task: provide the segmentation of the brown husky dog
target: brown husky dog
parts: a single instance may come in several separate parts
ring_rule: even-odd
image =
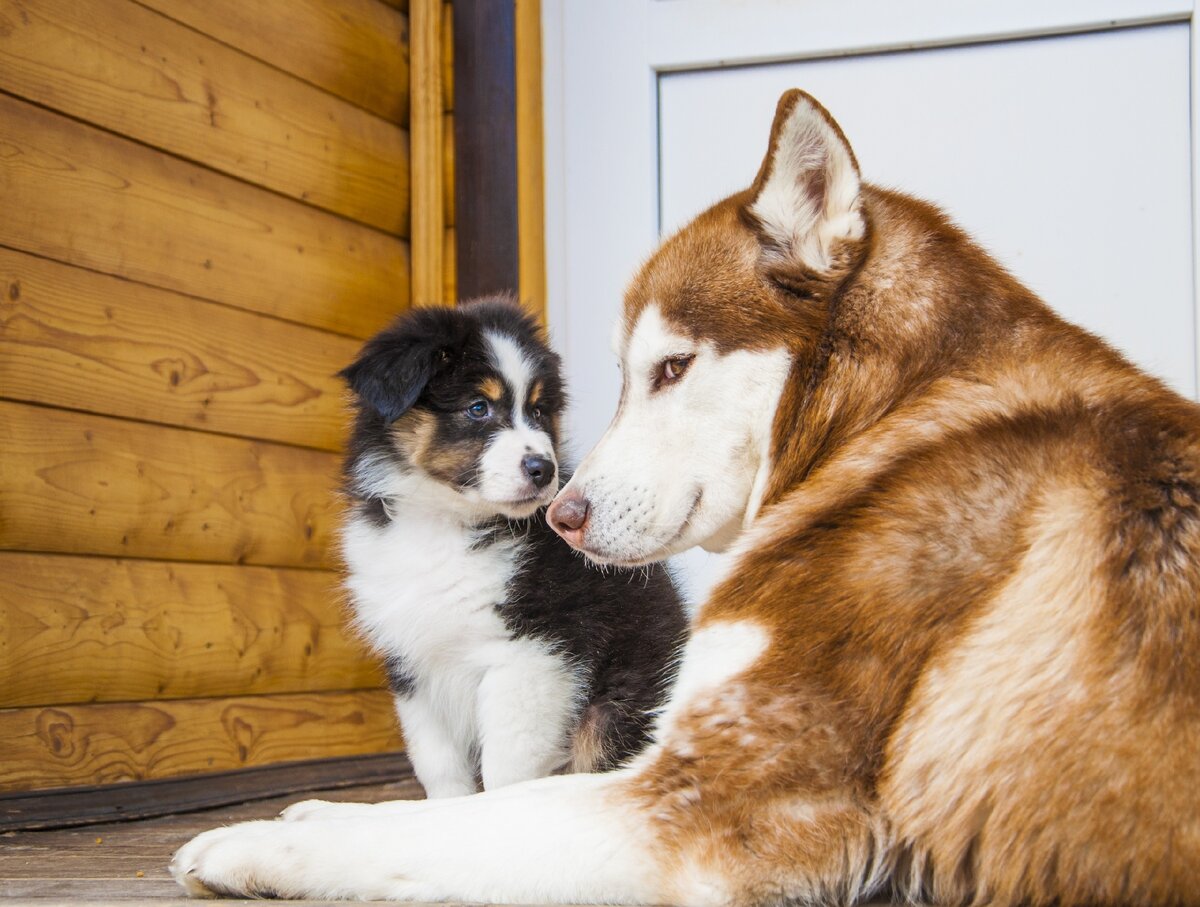
[[[642,564],[694,545],[735,547],[732,569],[701,609],[653,747],[621,771],[557,777],[458,800],[362,806],[308,804],[281,823],[253,823],[203,834],[178,853],[173,869],[189,890],[343,897],[628,903],[743,904],[852,900],[887,891],[950,904],[1200,904],[1200,409],[1139,372],[1098,339],[1060,320],[934,208],[911,198],[862,184],[853,154],[837,125],[813,99],[795,90],[781,98],[765,162],[750,189],[714,206],[664,245],[631,286],[616,339],[625,377],[622,403],[609,431],[557,499],[550,518],[570,543],[600,563]]]

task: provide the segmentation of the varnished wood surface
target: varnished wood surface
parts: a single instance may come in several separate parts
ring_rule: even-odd
[[[344,385],[334,372],[350,363],[358,350],[358,341],[0,248],[0,397],[329,450],[341,448],[347,421]]]
[[[441,55],[443,107],[444,112],[453,112],[453,105],[454,86],[453,79],[453,3],[447,0],[442,7],[441,42],[442,40]]]
[[[234,822],[273,818],[288,804],[310,797],[338,801],[369,802],[398,799],[420,799],[424,795],[414,779],[397,783],[296,794],[247,804],[142,821],[113,823],[56,831],[12,832],[0,835],[0,896],[10,905],[23,898],[38,899],[42,905],[48,898],[71,904],[108,903],[117,899],[123,904],[176,902],[190,904],[166,870],[173,852],[193,836],[207,829]],[[211,903],[247,903],[243,901],[205,901]],[[311,905],[327,902],[290,902]]]
[[[518,229],[518,269],[519,299],[546,321],[546,288],[544,250],[544,206],[543,161],[541,30],[540,0],[515,0],[516,162]]]
[[[456,235],[453,227],[447,227],[444,233],[443,264],[443,298],[446,305],[456,305],[457,297],[456,248]]]
[[[127,0],[0,0],[0,20],[9,26],[0,30],[0,89],[235,176],[398,235],[408,231],[407,132],[302,81]],[[253,2],[204,0],[216,22],[237,8],[252,13]],[[254,33],[289,57],[314,49],[293,47],[260,26]],[[286,18],[291,22],[298,11],[313,5],[299,2],[287,6]],[[285,18],[284,7],[270,3],[280,21]],[[368,4],[385,16],[401,19],[396,13]],[[327,6],[325,18],[344,21]],[[331,54],[340,49],[315,40]],[[392,58],[403,61],[399,49]]]
[[[410,48],[412,97],[410,117],[411,152],[412,220],[410,235],[412,246],[412,300],[415,305],[431,305],[443,302],[444,287],[443,252],[445,217],[444,172],[444,99],[442,89],[442,24],[444,12],[441,0],[410,0]]]
[[[243,0],[0,0],[0,399],[0,717],[6,744],[0,786],[47,788],[376,751],[400,744],[378,670],[344,630],[330,553],[343,426],[343,387],[332,375],[354,356],[358,343],[407,307],[409,299],[407,81],[404,3]]]
[[[389,692],[382,690],[357,691],[20,708],[0,710],[0,738],[5,741],[5,757],[0,763],[0,791],[29,790],[171,777],[202,772],[226,771],[284,761],[398,751],[403,748]]]
[[[354,336],[368,336],[408,305],[408,246],[404,241],[0,94],[0,208],[0,245],[277,317]]]
[[[0,451],[0,549],[303,567],[330,566],[330,541],[336,519],[338,458],[333,454],[0,401]]]
[[[373,0],[290,0],[282,5],[277,0],[138,0],[145,5],[353,103],[392,122],[407,125],[409,85],[406,16]]]
[[[0,707],[216,697],[252,694],[380,688],[384,679],[376,661],[349,626],[337,575],[321,571],[0,552]]]
[[[444,113],[442,117],[442,154],[443,160],[442,183],[443,215],[443,225],[448,228],[454,225],[454,126],[452,113]]]
[[[441,70],[443,105],[443,136],[442,143],[443,165],[443,210],[444,240],[441,263],[443,275],[443,303],[451,306],[457,304],[457,270],[456,237],[453,226],[455,218],[455,148],[453,110],[453,3],[444,1],[442,8],[441,39]]]

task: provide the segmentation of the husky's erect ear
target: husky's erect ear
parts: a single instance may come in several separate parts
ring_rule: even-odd
[[[855,156],[836,122],[814,98],[794,88],[781,96],[772,128],[768,151],[752,188],[748,212],[761,229],[772,257],[782,258],[780,264],[818,272],[829,270],[834,249],[839,241],[859,239],[864,235],[864,224],[859,205],[860,176]]]
[[[373,410],[389,422],[398,419],[412,407],[434,375],[439,349],[431,337],[394,329],[382,333],[368,342],[354,363],[338,373],[348,384],[363,405]]]

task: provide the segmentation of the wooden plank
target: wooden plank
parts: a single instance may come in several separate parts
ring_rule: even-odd
[[[0,552],[0,707],[378,688],[385,682],[376,661],[349,627],[336,574],[320,571]]]
[[[403,241],[0,94],[0,208],[0,245],[353,336],[369,336],[407,305],[408,248]]]
[[[31,790],[82,784],[104,784],[237,769],[279,762],[396,751],[402,748],[389,692],[381,690],[347,692],[82,705],[0,710],[0,738],[5,739],[5,754],[0,766],[0,790]]]
[[[443,279],[444,203],[442,184],[444,179],[443,100],[441,85],[441,45],[442,0],[411,0],[410,10],[411,72],[412,95],[410,116],[412,185],[412,298],[415,305],[441,304],[444,292]]]
[[[61,828],[107,821],[127,821],[234,804],[321,788],[339,789],[366,784],[385,784],[392,797],[422,798],[423,794],[406,756],[399,752],[276,764],[231,772],[209,773],[173,779],[127,782],[114,789],[111,785],[62,788],[34,793],[0,794],[0,830]],[[0,877],[37,877],[45,872],[28,864],[55,851],[69,859],[81,850],[95,860],[95,838],[105,844],[104,857],[136,855],[157,838],[158,834],[130,832],[115,836],[74,831],[57,833],[21,843],[31,860],[14,865],[0,857]],[[95,868],[83,860],[77,867],[58,865],[54,871],[61,877]],[[354,793],[344,791],[337,799],[354,799]],[[272,818],[277,811],[265,813],[261,818]]]
[[[453,306],[457,303],[456,244],[455,231],[453,227],[447,227],[445,231],[445,241],[443,253],[443,297],[445,304]]]
[[[544,251],[544,218],[541,37],[540,0],[515,0],[516,136],[518,267],[519,299],[545,322],[546,314],[546,285]]]
[[[457,240],[458,294],[465,298],[519,290],[517,228],[518,220],[517,193],[514,19],[513,0],[479,0],[455,7],[454,26],[455,106],[455,228]]]
[[[443,159],[442,184],[443,222],[444,227],[452,227],[454,223],[455,192],[454,187],[454,123],[452,114],[444,114],[442,118],[442,155]]]
[[[193,28],[301,78],[396,124],[407,124],[409,88],[406,16],[373,0],[288,0],[287,4],[272,0],[137,0],[143,4]]]
[[[453,111],[453,3],[444,1],[442,8],[441,39],[441,58],[443,109],[447,112]]]
[[[326,566],[335,519],[338,459],[334,454],[0,401],[0,424],[6,428],[0,439],[0,549],[307,567]]]
[[[308,84],[126,0],[0,0],[0,20],[10,24],[0,31],[0,89],[238,177],[395,234],[408,233],[407,133]],[[255,3],[205,0],[205,8],[251,8]],[[302,2],[270,7],[291,19]],[[325,17],[340,20],[329,7]]]
[[[334,373],[354,359],[357,341],[0,248],[0,395],[7,398],[332,450],[340,449],[345,429],[344,388]]]

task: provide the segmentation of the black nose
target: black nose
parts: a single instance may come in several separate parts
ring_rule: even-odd
[[[555,466],[549,459],[535,455],[526,455],[522,461],[522,466],[526,474],[537,488],[544,488],[553,479],[555,472]]]

